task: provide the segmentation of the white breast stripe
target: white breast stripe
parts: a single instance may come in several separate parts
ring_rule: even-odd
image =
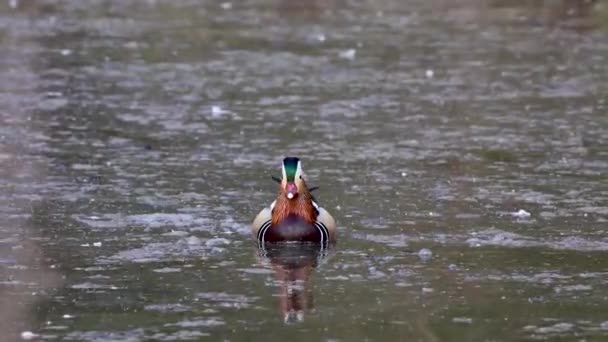
[[[257,237],[258,241],[262,241],[264,235],[266,231],[270,226],[271,224],[271,220],[267,220],[269,221],[264,222],[258,232]]]
[[[270,228],[271,226],[271,221],[268,221],[265,227],[264,231],[261,236],[261,242],[264,243],[265,243],[265,235]]]
[[[270,208],[271,210],[274,209],[274,208],[276,204],[276,200],[274,201],[270,204]]]
[[[324,223],[320,222],[319,222],[324,230],[324,231],[326,235],[326,239],[328,242],[329,238],[329,231],[327,227],[326,227]]]
[[[315,225],[319,231],[320,235],[320,240],[322,246],[324,243],[324,234],[322,229],[316,221],[315,224]]]
[[[312,201],[313,206],[317,209],[318,212],[320,208],[318,204],[314,201]]]
[[[328,242],[329,237],[329,233],[326,227],[322,222],[316,221],[315,224],[321,235],[321,244],[324,244]]]

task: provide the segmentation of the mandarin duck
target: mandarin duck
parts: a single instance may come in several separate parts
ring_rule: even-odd
[[[279,242],[310,242],[325,245],[336,242],[336,224],[334,219],[328,211],[318,205],[310,192],[317,188],[308,188],[303,177],[302,165],[300,159],[293,157],[285,157],[282,164],[282,179],[272,177],[279,183],[278,196],[269,206],[261,210],[254,220],[252,226],[252,233],[260,244]]]

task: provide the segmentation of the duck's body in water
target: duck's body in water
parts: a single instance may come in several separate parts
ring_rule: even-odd
[[[308,242],[326,244],[336,242],[336,223],[332,216],[323,208],[316,203],[303,178],[301,163],[298,158],[288,157],[283,160],[282,171],[282,177],[280,181],[278,197],[269,207],[262,209],[255,219],[252,225],[252,231],[259,243],[274,242]]]

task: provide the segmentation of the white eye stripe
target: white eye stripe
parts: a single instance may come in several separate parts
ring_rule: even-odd
[[[303,176],[301,161],[298,161],[295,176],[296,179],[302,178]]]

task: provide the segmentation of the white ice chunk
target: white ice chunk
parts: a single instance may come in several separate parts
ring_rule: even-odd
[[[344,50],[339,53],[339,57],[344,59],[353,60],[356,56],[357,50],[355,49],[346,49],[348,50]]]
[[[531,216],[531,213],[525,210],[521,209],[520,208],[517,212],[513,212],[512,215],[513,216],[520,218],[527,218]]]

